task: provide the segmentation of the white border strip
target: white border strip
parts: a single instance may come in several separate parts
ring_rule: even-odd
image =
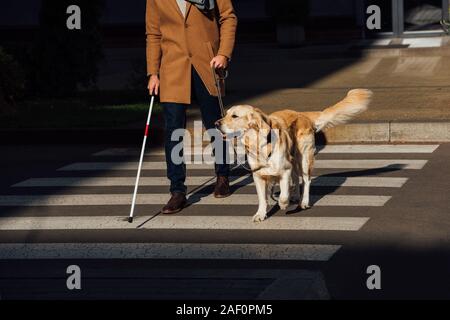
[[[410,169],[418,170],[423,168],[428,160],[390,159],[388,160],[383,159],[384,160],[316,160],[314,164],[314,168],[319,169],[377,169],[386,168],[403,170]],[[137,162],[78,162],[58,169],[58,171],[104,171],[137,170]],[[143,162],[143,170],[166,170],[166,162]],[[203,163],[198,164],[188,164],[186,169],[193,170],[198,170],[213,169],[213,164]]]
[[[397,145],[393,144],[373,145],[359,145],[328,145],[322,148],[318,145],[319,153],[390,153],[388,154],[397,153],[417,153],[422,154],[433,153],[440,145],[411,145],[405,144]],[[110,148],[93,154],[93,156],[135,156],[139,155],[139,150],[132,148]],[[205,148],[200,151],[189,149],[185,149],[185,155],[199,155],[204,154],[205,150],[211,150],[211,147]],[[146,156],[161,156],[165,154],[163,150],[158,149],[146,152]]]
[[[361,229],[370,218],[364,217],[272,217],[261,223],[253,223],[250,215],[248,216],[158,216],[154,218],[150,216],[139,216],[132,225],[124,221],[124,217],[110,216],[82,216],[76,217],[72,216],[64,217],[60,216],[56,217],[26,217],[0,218],[0,231],[16,231],[25,230],[29,231],[46,230],[132,230],[138,227],[143,229],[194,230],[273,230],[296,231],[300,230],[307,231],[357,231]]]
[[[45,206],[91,206],[95,205],[100,206],[130,205],[131,201],[131,195],[117,194],[87,194],[85,195],[0,195],[0,206],[17,206],[22,207]],[[390,196],[368,195],[323,195],[325,196],[312,195],[311,198],[315,206],[363,206],[376,207],[383,206],[391,198]],[[236,194],[228,198],[218,199],[210,194],[197,194],[190,197],[188,202],[195,205],[228,205],[232,206],[249,205],[258,205],[258,200],[256,194]],[[136,203],[139,205],[161,205],[166,204],[169,199],[169,195],[165,194],[138,194]]]
[[[59,177],[55,178],[37,178],[29,179],[13,185],[12,187],[99,187],[134,186],[135,182],[135,178],[131,177]],[[409,178],[397,177],[313,177],[312,186],[319,186],[332,187],[336,186],[347,187],[372,187],[401,188]],[[140,177],[140,186],[169,186],[170,184],[166,177]],[[187,186],[197,186],[202,185],[209,181],[206,185],[211,185],[215,183],[214,177],[202,176],[192,176],[187,178],[185,182]],[[252,177],[248,176],[230,177],[230,185],[243,186],[254,186]]]

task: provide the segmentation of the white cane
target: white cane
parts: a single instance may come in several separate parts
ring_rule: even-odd
[[[146,143],[149,131],[149,127],[154,103],[154,96],[152,96],[148,115],[145,131],[143,143],[140,158],[138,169],[134,191],[132,202],[131,210],[129,215],[128,222],[131,223],[133,222],[134,211],[136,200],[139,182],[142,166]]]

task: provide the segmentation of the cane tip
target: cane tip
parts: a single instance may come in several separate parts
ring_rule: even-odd
[[[133,223],[133,217],[129,217],[128,220],[129,223]]]

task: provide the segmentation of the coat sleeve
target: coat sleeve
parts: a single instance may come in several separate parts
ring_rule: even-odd
[[[220,35],[220,45],[219,49],[218,54],[225,56],[231,59],[231,58],[235,43],[235,38],[237,26],[237,17],[234,10],[231,0],[218,0],[216,1],[219,13]]]
[[[161,38],[160,23],[160,19],[157,6],[155,0],[147,0],[146,9],[146,36],[147,42],[146,46],[147,64],[147,74],[150,75],[158,74],[159,72],[161,60]]]

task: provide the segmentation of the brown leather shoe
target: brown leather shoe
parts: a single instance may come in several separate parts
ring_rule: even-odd
[[[164,214],[174,214],[180,212],[185,206],[187,201],[186,198],[185,194],[180,192],[173,192],[171,198],[167,204],[167,205],[163,207],[162,212]]]
[[[228,177],[222,176],[218,176],[214,191],[214,197],[217,198],[225,198],[231,195],[229,184],[229,180]]]

